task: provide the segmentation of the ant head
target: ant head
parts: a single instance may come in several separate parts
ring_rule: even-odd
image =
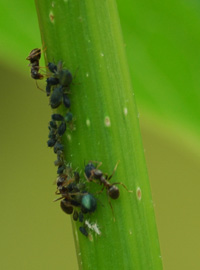
[[[120,193],[118,187],[114,186],[116,185],[111,185],[111,186],[108,190],[108,195],[113,199],[117,199],[119,197]]]

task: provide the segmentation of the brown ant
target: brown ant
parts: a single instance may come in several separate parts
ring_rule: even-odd
[[[102,162],[95,162],[99,164],[97,166],[96,168],[92,162],[88,163],[85,167],[85,175],[87,179],[88,180],[90,181],[99,180],[101,186],[102,184],[103,186],[103,187],[99,193],[101,193],[105,187],[107,189],[107,193],[110,198],[114,199],[118,199],[120,192],[117,186],[115,185],[119,184],[123,186],[128,192],[132,192],[133,191],[129,191],[126,186],[122,183],[121,182],[109,183],[109,181],[113,176],[117,168],[119,161],[118,161],[113,171],[113,173],[109,176],[98,169],[102,164]],[[113,213],[113,209],[110,201],[109,199],[109,203]]]
[[[43,79],[45,77],[40,73],[39,72],[40,67],[39,65],[39,61],[41,57],[41,50],[42,49],[36,48],[32,50],[29,55],[26,59],[26,60],[30,61],[29,67],[30,65],[31,67],[31,77],[36,80],[39,80]],[[37,86],[40,90],[45,91],[42,89],[38,86],[37,81],[36,82]]]

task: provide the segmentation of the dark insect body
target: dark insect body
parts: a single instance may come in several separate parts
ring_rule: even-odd
[[[62,99],[63,91],[61,86],[55,88],[54,89],[51,95],[50,100],[50,104],[52,108],[53,109],[54,109],[60,106],[62,102]]]
[[[39,61],[41,57],[41,49],[36,48],[31,51],[29,55],[26,59],[26,60],[30,61],[31,71],[31,77],[36,80],[40,80],[44,78],[44,76],[40,73],[39,72],[40,67],[39,66]]]
[[[81,227],[83,226],[79,227],[80,232],[87,237],[88,236],[88,232],[85,227]]]
[[[59,136],[63,136],[66,130],[66,123],[63,121],[59,126],[57,131]]]
[[[111,176],[108,177],[108,175],[103,173],[102,171],[97,168],[100,167],[101,163],[100,162],[96,169],[93,163],[88,163],[85,167],[85,174],[88,180],[91,181],[94,179],[100,180],[99,181],[102,186],[103,184],[102,192],[105,187],[107,189],[107,193],[112,199],[116,199],[119,197],[120,193],[118,187],[114,186],[117,184],[120,184],[124,186],[127,189],[124,184],[120,182],[110,184],[109,181],[112,177],[117,169],[118,163],[116,165]]]
[[[52,116],[51,116],[53,121],[63,121],[64,119],[64,117],[60,114],[52,114]]]

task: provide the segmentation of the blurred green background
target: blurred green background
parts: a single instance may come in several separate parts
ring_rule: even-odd
[[[142,0],[117,0],[123,33],[139,114],[138,112],[151,185],[164,268],[168,270],[179,269],[200,269],[199,257],[200,247],[200,215],[199,211],[200,199],[199,191],[200,187],[200,127],[199,123],[200,115],[200,48],[200,3],[194,0],[188,1],[168,0],[164,2],[156,0],[152,1]],[[1,89],[0,93],[1,139],[1,188],[0,205],[1,213],[0,232],[1,236],[0,247],[0,269],[65,269],[78,270],[72,234],[70,218],[60,211],[58,204],[52,202],[54,198],[55,187],[53,183],[56,177],[55,169],[53,165],[54,157],[52,151],[47,148],[46,143],[48,132],[47,125],[51,112],[45,95],[37,89],[35,83],[30,77],[30,72],[25,59],[32,49],[41,46],[41,41],[34,2],[22,0],[18,2],[12,0],[8,3],[0,1],[0,73]],[[40,86],[44,88],[44,83],[40,82]],[[53,0],[54,5],[59,0]]]

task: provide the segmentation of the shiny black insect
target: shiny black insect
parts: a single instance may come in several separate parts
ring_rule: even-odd
[[[52,108],[53,109],[54,109],[60,106],[62,102],[62,98],[63,94],[62,86],[61,86],[54,88],[54,89],[51,95],[50,100],[50,104]]]
[[[88,236],[88,232],[85,227],[81,227],[83,226],[79,227],[80,232],[87,237]]]
[[[54,153],[57,153],[59,151],[63,151],[64,149],[64,145],[57,141],[54,146]]]
[[[48,79],[47,77],[46,84],[47,82],[46,87],[46,92],[47,96],[50,96],[51,92],[51,87],[56,85],[60,82],[59,81],[58,79],[53,77],[49,77]]]
[[[56,73],[57,71],[57,65],[53,64],[55,63],[50,63],[49,61],[48,66],[49,70],[53,73]]]
[[[64,118],[66,122],[71,122],[73,119],[73,114],[71,112],[67,112],[66,116]]]
[[[66,130],[66,123],[63,121],[59,126],[57,132],[59,136],[63,136]]]
[[[66,108],[70,108],[71,104],[70,100],[66,93],[64,93],[63,96],[63,103]]]
[[[72,82],[73,78],[71,72],[68,70],[66,69],[62,69],[58,71],[58,77],[60,86],[61,84],[64,87],[69,87]]]
[[[48,147],[53,147],[56,143],[56,139],[49,139],[47,142]]]
[[[60,114],[52,114],[51,118],[52,118],[53,121],[63,121],[64,119],[64,117]]]

